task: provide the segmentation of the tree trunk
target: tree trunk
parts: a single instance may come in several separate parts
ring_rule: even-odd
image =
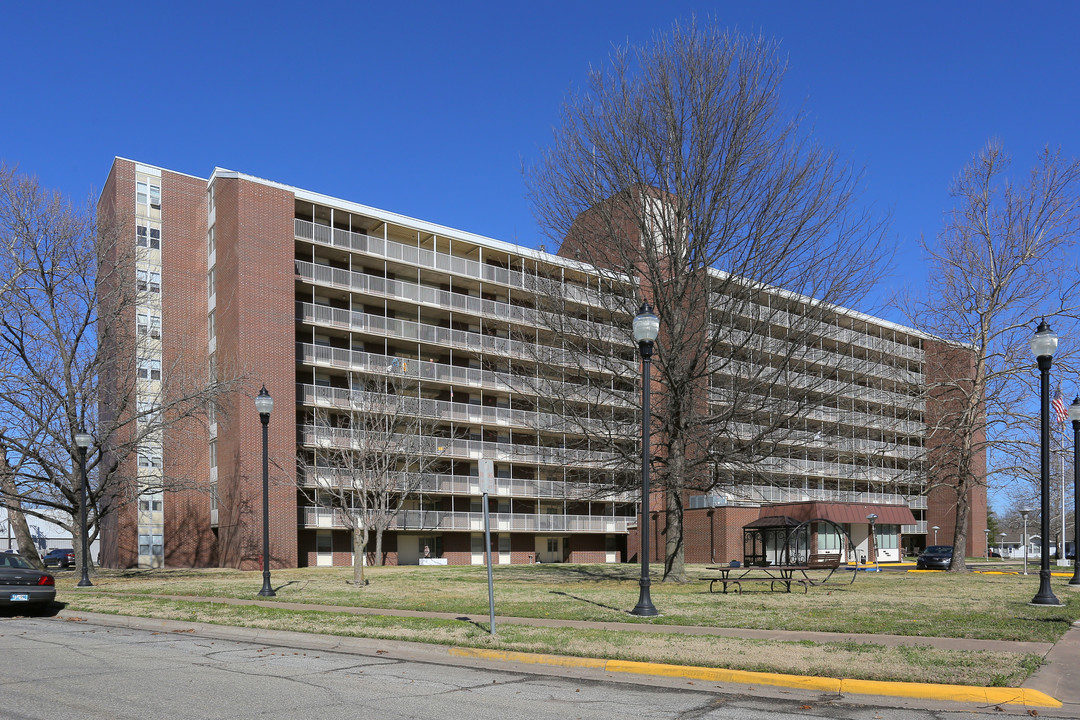
[[[681,492],[670,487],[665,495],[666,536],[665,541],[665,571],[662,581],[683,583],[687,581],[685,570],[685,550],[683,538],[683,509]]]
[[[953,541],[953,552],[948,571],[955,572],[961,572],[966,571],[966,541],[970,516],[970,504],[968,488],[969,482],[966,480],[961,482],[957,490],[955,529]]]
[[[383,541],[383,528],[381,523],[377,523],[375,529],[375,565],[380,567],[384,564],[383,559],[382,547]]]
[[[0,461],[3,466],[0,470],[0,490],[6,499],[8,521],[18,543],[19,553],[32,565],[38,569],[44,569],[36,546],[33,541],[25,516],[21,509],[21,502],[16,499],[18,492],[13,478],[9,472],[5,472],[9,467],[5,458]]]
[[[355,527],[352,531],[353,551],[353,582],[354,588],[358,589],[363,588],[366,584],[366,580],[364,576],[364,556],[366,549],[365,531]]]

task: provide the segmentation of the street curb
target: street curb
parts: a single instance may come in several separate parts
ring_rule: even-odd
[[[1032,707],[1061,708],[1063,703],[1041,691],[1024,688],[1004,688],[830,678],[640,662],[594,659],[504,651],[451,647],[448,652],[451,656],[565,667],[596,669],[605,671],[753,685],[768,685],[843,694],[862,694],[993,705],[1008,704]]]

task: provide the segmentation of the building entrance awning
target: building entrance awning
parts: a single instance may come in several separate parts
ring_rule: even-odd
[[[877,515],[876,524],[916,525],[916,520],[908,505],[884,505],[869,503],[826,502],[812,501],[772,505],[762,509],[772,516],[787,516],[802,522],[812,519],[825,519],[840,524],[867,524],[867,516],[871,514]]]

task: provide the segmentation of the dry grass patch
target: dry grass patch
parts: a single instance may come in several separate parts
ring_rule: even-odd
[[[85,594],[69,599],[69,609],[144,617],[268,629],[505,650],[832,677],[980,685],[1019,685],[1040,663],[1039,657],[1017,653],[959,652],[924,647],[889,647],[873,644],[789,642],[653,633],[642,630],[623,631],[583,630],[503,625],[492,638],[485,625],[470,622],[419,618],[398,618],[181,601]]]

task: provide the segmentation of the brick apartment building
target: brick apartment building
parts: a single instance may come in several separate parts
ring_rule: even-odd
[[[278,567],[352,564],[350,535],[329,492],[342,468],[324,459],[356,443],[356,405],[375,396],[416,417],[425,457],[421,472],[400,471],[405,503],[384,536],[383,561],[393,564],[418,563],[425,554],[450,564],[483,563],[482,511],[478,467],[481,457],[494,460],[496,491],[489,499],[495,562],[620,562],[637,556],[638,496],[631,488],[637,472],[550,410],[545,393],[568,397],[580,381],[540,318],[541,299],[553,292],[574,305],[591,330],[609,338],[607,352],[635,367],[629,317],[611,313],[602,296],[635,282],[566,257],[514,245],[219,168],[207,180],[117,157],[98,203],[101,215],[130,226],[140,300],[130,317],[131,343],[118,344],[139,370],[134,408],[152,411],[173,375],[239,374],[247,378],[248,392],[231,394],[216,405],[208,427],[191,423],[169,429],[141,445],[130,471],[143,489],[136,502],[120,501],[102,525],[102,562],[113,567],[196,566],[257,567],[261,559],[262,429],[251,397],[263,383],[276,401],[269,425],[271,564]],[[897,385],[920,386],[943,345],[925,334],[853,311],[839,310],[832,352],[860,358],[859,377],[835,384],[835,401],[820,411],[812,435],[724,493],[687,498],[687,561],[706,562],[739,558],[742,525],[781,510],[839,519],[859,548],[868,549],[866,511],[877,509],[874,549],[881,560],[898,559],[902,545],[923,546],[928,525],[949,539],[956,494],[926,493],[927,402]],[[634,443],[636,375],[594,369],[573,411],[575,416],[625,429],[627,443]],[[971,528],[985,526],[985,490],[971,495]],[[982,537],[969,540],[968,555],[982,553]]]

